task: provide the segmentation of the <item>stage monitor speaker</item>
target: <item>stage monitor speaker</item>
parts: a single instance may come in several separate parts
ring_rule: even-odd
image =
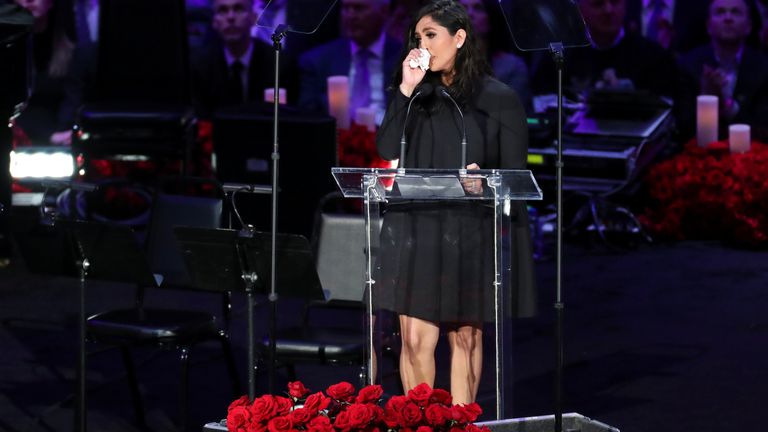
[[[542,416],[518,418],[478,423],[478,426],[487,426],[491,432],[550,432],[555,430],[554,414],[553,415]],[[567,413],[563,415],[563,432],[619,432],[619,429],[576,413]]]
[[[278,231],[299,234],[310,237],[315,209],[323,196],[336,189],[330,169],[336,164],[336,135],[335,120],[331,117],[300,112],[290,108],[283,108],[280,113],[279,126],[279,194]],[[273,116],[268,105],[253,105],[221,110],[214,115],[213,136],[217,176],[222,183],[271,184],[273,141]],[[268,195],[258,196],[247,196],[243,193],[242,202],[238,206],[246,223],[250,223],[260,230],[269,231],[271,224],[271,199]]]

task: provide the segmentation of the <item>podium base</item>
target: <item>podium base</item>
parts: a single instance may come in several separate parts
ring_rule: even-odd
[[[542,416],[518,418],[478,423],[478,426],[487,426],[493,432],[550,432],[554,430],[555,420],[553,415]],[[620,432],[619,429],[576,413],[567,413],[563,415],[563,432]]]
[[[477,423],[478,426],[487,426],[493,432],[552,432],[554,429],[554,415],[541,416],[509,419]],[[619,429],[576,413],[567,413],[563,415],[563,432],[620,432]],[[222,422],[205,424],[202,432],[220,432],[227,431],[226,426]]]

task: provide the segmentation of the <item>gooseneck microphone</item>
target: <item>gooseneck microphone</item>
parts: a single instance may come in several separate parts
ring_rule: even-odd
[[[408,104],[400,141],[400,155],[399,168],[405,168],[406,152],[407,143],[406,138],[406,127],[412,104],[417,98],[423,96],[425,97],[432,93],[434,89],[431,83],[425,82],[416,88],[415,94],[412,95]]]
[[[467,142],[466,125],[464,115],[462,111],[457,103],[454,99],[449,93],[445,87],[439,86],[437,90],[440,95],[450,100],[453,104],[460,115],[462,124],[462,130],[461,153],[461,165],[460,169],[466,169],[467,163]]]

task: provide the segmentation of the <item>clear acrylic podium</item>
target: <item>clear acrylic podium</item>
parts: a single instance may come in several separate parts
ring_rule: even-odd
[[[375,267],[380,249],[379,234],[382,204],[406,200],[483,201],[483,205],[493,208],[495,232],[493,237],[494,259],[493,284],[486,289],[493,291],[493,307],[495,318],[493,324],[493,371],[486,370],[483,374],[495,373],[495,383],[496,419],[504,419],[505,396],[505,364],[510,362],[511,356],[505,355],[505,346],[509,344],[509,339],[505,339],[505,328],[511,324],[508,302],[503,298],[510,293],[511,251],[509,242],[511,201],[540,200],[543,195],[530,170],[479,170],[332,168],[332,173],[344,198],[362,198],[366,231],[364,284],[367,311],[368,357],[368,383],[377,383],[377,365],[381,364],[379,345],[382,335],[387,333],[379,316],[375,302],[376,280]],[[490,349],[484,348],[484,358],[490,358]]]

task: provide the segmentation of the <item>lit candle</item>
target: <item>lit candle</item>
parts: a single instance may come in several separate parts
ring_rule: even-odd
[[[344,129],[348,129],[350,125],[349,100],[349,81],[347,76],[330,76],[327,80],[329,108],[329,114],[336,119],[337,128]]]
[[[264,101],[270,103],[274,103],[274,88],[266,88],[264,91]],[[279,104],[283,105],[287,104],[287,90],[284,88],[279,88]]]
[[[360,125],[366,126],[369,131],[374,132],[376,129],[376,123],[375,118],[376,114],[374,108],[365,107],[361,107],[356,109],[355,116],[355,122]]]
[[[697,142],[699,147],[705,147],[718,140],[718,96],[703,95],[697,97]]]
[[[731,153],[744,153],[749,151],[751,146],[751,141],[750,126],[745,124],[734,124],[729,127],[729,148]]]

